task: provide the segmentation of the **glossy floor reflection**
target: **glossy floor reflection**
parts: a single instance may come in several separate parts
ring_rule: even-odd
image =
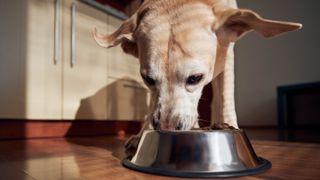
[[[182,179],[180,178],[173,178],[146,174],[129,170],[121,166],[120,161],[124,156],[123,147],[124,139],[113,136],[105,137],[93,137],[71,138],[21,140],[0,141],[0,179],[7,180],[22,180],[37,179],[41,180],[74,179],[110,179],[114,180],[133,179],[143,180],[152,179]],[[243,179],[259,179],[263,178],[284,179],[303,179],[307,178],[312,179],[317,179],[320,175],[320,145],[314,144],[292,143],[272,141],[254,141],[253,139],[252,143],[257,154],[270,160],[273,164],[273,168],[265,173],[254,176],[240,178]]]

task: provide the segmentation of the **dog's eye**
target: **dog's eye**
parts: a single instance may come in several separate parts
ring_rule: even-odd
[[[149,76],[142,76],[145,81],[147,84],[147,85],[152,86],[154,86],[156,83],[156,81],[152,78]]]
[[[199,83],[203,78],[203,74],[194,74],[196,75],[192,75],[188,77],[186,82],[188,86],[189,85],[195,85]]]

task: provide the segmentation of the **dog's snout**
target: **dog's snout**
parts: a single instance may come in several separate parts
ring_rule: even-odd
[[[157,111],[153,113],[151,117],[150,122],[154,130],[170,131],[175,130],[187,130],[191,128],[191,125],[194,120],[192,119],[188,116],[184,116],[178,115],[172,116],[172,114],[161,114],[161,111]]]
[[[154,110],[150,115],[148,119],[149,119],[150,124],[153,128],[155,130],[167,131],[182,130],[188,130],[192,128],[192,125],[195,120],[194,117],[196,116],[191,116],[191,115],[184,112],[181,112],[177,110],[176,106],[173,106],[176,104],[165,103],[166,106],[162,106],[159,102],[154,109]]]

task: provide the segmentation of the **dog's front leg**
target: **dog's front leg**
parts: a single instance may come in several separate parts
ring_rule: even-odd
[[[237,118],[235,109],[234,86],[235,85],[234,80],[234,45],[232,42],[228,48],[226,53],[222,56],[225,61],[223,71],[216,77],[214,79],[212,83],[213,91],[213,95],[211,123],[211,127],[216,128],[228,128],[231,126],[235,128],[238,128]],[[236,0],[227,0],[226,3],[231,7],[236,9],[237,5]]]
[[[235,127],[233,128],[238,128],[237,119],[234,104],[234,96],[231,94],[227,94],[231,92],[229,92],[230,90],[233,94],[233,90],[229,89],[225,93],[228,93],[224,95],[224,88],[223,82],[225,78],[224,75],[226,74],[222,73],[214,79],[212,83],[213,91],[213,95],[211,123],[211,127],[215,129],[224,129],[229,127],[230,126]]]
[[[145,130],[150,129],[149,125],[149,121],[147,120],[145,120],[145,121],[142,128],[139,133],[130,137],[129,138],[125,143],[125,152],[127,156],[127,157],[131,158],[135,153],[136,151],[140,140],[143,132]]]
[[[235,108],[234,87],[234,61],[233,44],[229,48],[225,58],[225,62],[224,71],[217,76],[212,82],[213,92],[212,112],[212,116],[211,127],[219,126],[216,128],[222,127],[222,128],[226,127],[231,126],[235,128],[239,128],[238,127],[236,112]]]

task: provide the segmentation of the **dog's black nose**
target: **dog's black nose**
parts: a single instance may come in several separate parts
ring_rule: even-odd
[[[153,122],[151,122],[154,129],[154,130],[158,130],[160,127],[160,122],[159,124],[161,116],[160,112],[158,112],[154,114],[152,120],[151,121]]]
[[[154,130],[158,130],[160,125],[158,120],[154,118],[152,120],[152,125],[154,129]]]
[[[182,130],[183,126],[183,125],[180,121],[178,124],[177,122],[176,130]]]

